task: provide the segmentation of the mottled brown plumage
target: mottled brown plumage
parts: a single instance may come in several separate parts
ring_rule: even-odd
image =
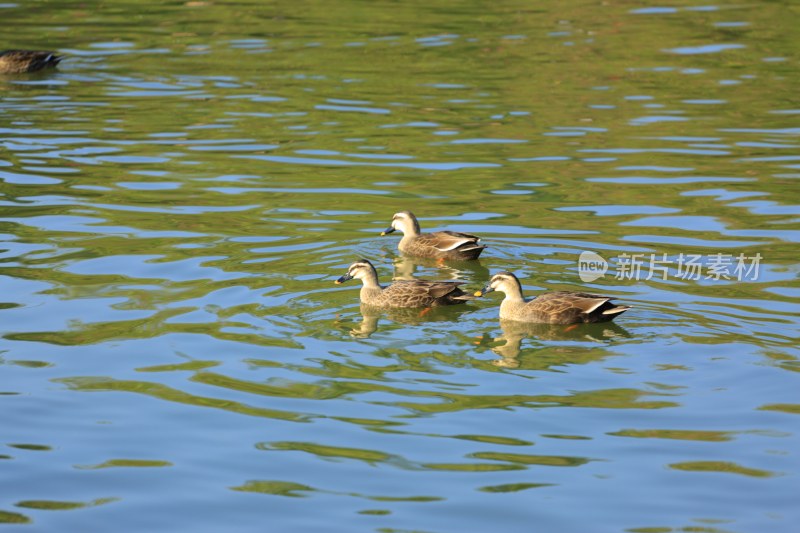
[[[477,292],[476,297],[496,290],[506,293],[500,307],[500,318],[525,322],[559,324],[593,323],[610,321],[630,308],[629,306],[619,306],[610,302],[615,298],[580,292],[558,291],[541,294],[528,301],[524,300],[521,284],[514,274],[507,272],[500,272],[494,276],[483,290]]]
[[[486,246],[478,244],[480,238],[474,235],[450,231],[444,231],[429,233],[422,233],[416,217],[410,211],[404,211],[394,214],[390,227],[383,231],[381,235],[385,235],[398,230],[404,234],[398,245],[399,250],[406,254],[421,257],[454,260],[470,260],[477,259]]]
[[[58,56],[55,52],[49,51],[15,50],[0,51],[0,74],[15,74],[33,72],[47,68],[56,66],[64,57]]]
[[[473,298],[458,287],[464,282],[428,281],[422,280],[408,280],[396,281],[384,288],[379,284],[376,270],[369,261],[363,259],[352,264],[349,268],[347,273],[334,282],[340,284],[354,278],[361,280],[363,284],[360,294],[360,299],[363,304],[378,307],[415,308],[460,304]]]

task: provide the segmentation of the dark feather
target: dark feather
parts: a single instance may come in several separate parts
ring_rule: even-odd
[[[55,67],[64,58],[51,51],[13,50],[0,51],[0,73],[9,74],[13,74],[33,72],[47,68]]]

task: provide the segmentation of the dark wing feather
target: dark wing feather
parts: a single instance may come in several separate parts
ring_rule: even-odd
[[[428,289],[428,294],[437,299],[445,296],[452,293],[457,290],[464,292],[457,288],[464,282],[439,282],[437,283],[431,283]]]
[[[472,235],[449,231],[441,231],[432,233],[422,234],[416,239],[421,245],[433,247],[441,251],[447,251],[459,249],[464,247],[469,248],[475,247],[478,237]]]
[[[543,322],[557,323],[591,322],[597,320],[602,311],[613,305],[608,303],[612,298],[588,293],[558,291],[537,296],[526,305]]]
[[[464,292],[458,287],[465,282],[439,282],[420,280],[401,280],[395,282],[383,289],[381,296],[384,305],[392,307],[427,307],[462,303],[467,299]]]
[[[476,242],[480,240],[480,237],[471,234],[460,232],[456,232],[449,230],[444,230],[437,233],[442,233],[450,235],[457,238],[463,238],[470,239],[476,241]]]

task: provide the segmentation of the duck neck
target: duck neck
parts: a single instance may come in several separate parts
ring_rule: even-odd
[[[420,235],[421,231],[420,226],[416,218],[411,217],[408,224],[404,224],[404,226],[402,230],[404,234],[404,238],[415,237]]]
[[[368,291],[381,290],[382,288],[379,283],[376,271],[373,268],[365,277],[361,278],[362,284],[362,291]]]
[[[512,309],[519,307],[525,306],[526,302],[523,295],[521,285],[517,285],[513,287],[504,287],[505,297],[501,303],[501,313],[510,311]]]
[[[382,289],[379,283],[376,271],[373,268],[365,277],[361,278],[363,284],[360,293],[360,300],[363,302],[369,302],[380,296]]]
[[[406,251],[408,246],[413,240],[417,235],[413,235],[407,232],[406,232],[401,239],[398,244],[398,248],[402,251]]]
[[[505,293],[505,297],[504,301],[520,303],[519,302],[525,303],[521,285],[518,282],[510,286],[509,287],[510,283],[506,283],[503,288]]]

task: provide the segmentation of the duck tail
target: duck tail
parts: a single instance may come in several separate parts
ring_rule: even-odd
[[[622,313],[630,309],[633,306],[615,306],[605,310],[600,314],[610,317],[612,319]]]

